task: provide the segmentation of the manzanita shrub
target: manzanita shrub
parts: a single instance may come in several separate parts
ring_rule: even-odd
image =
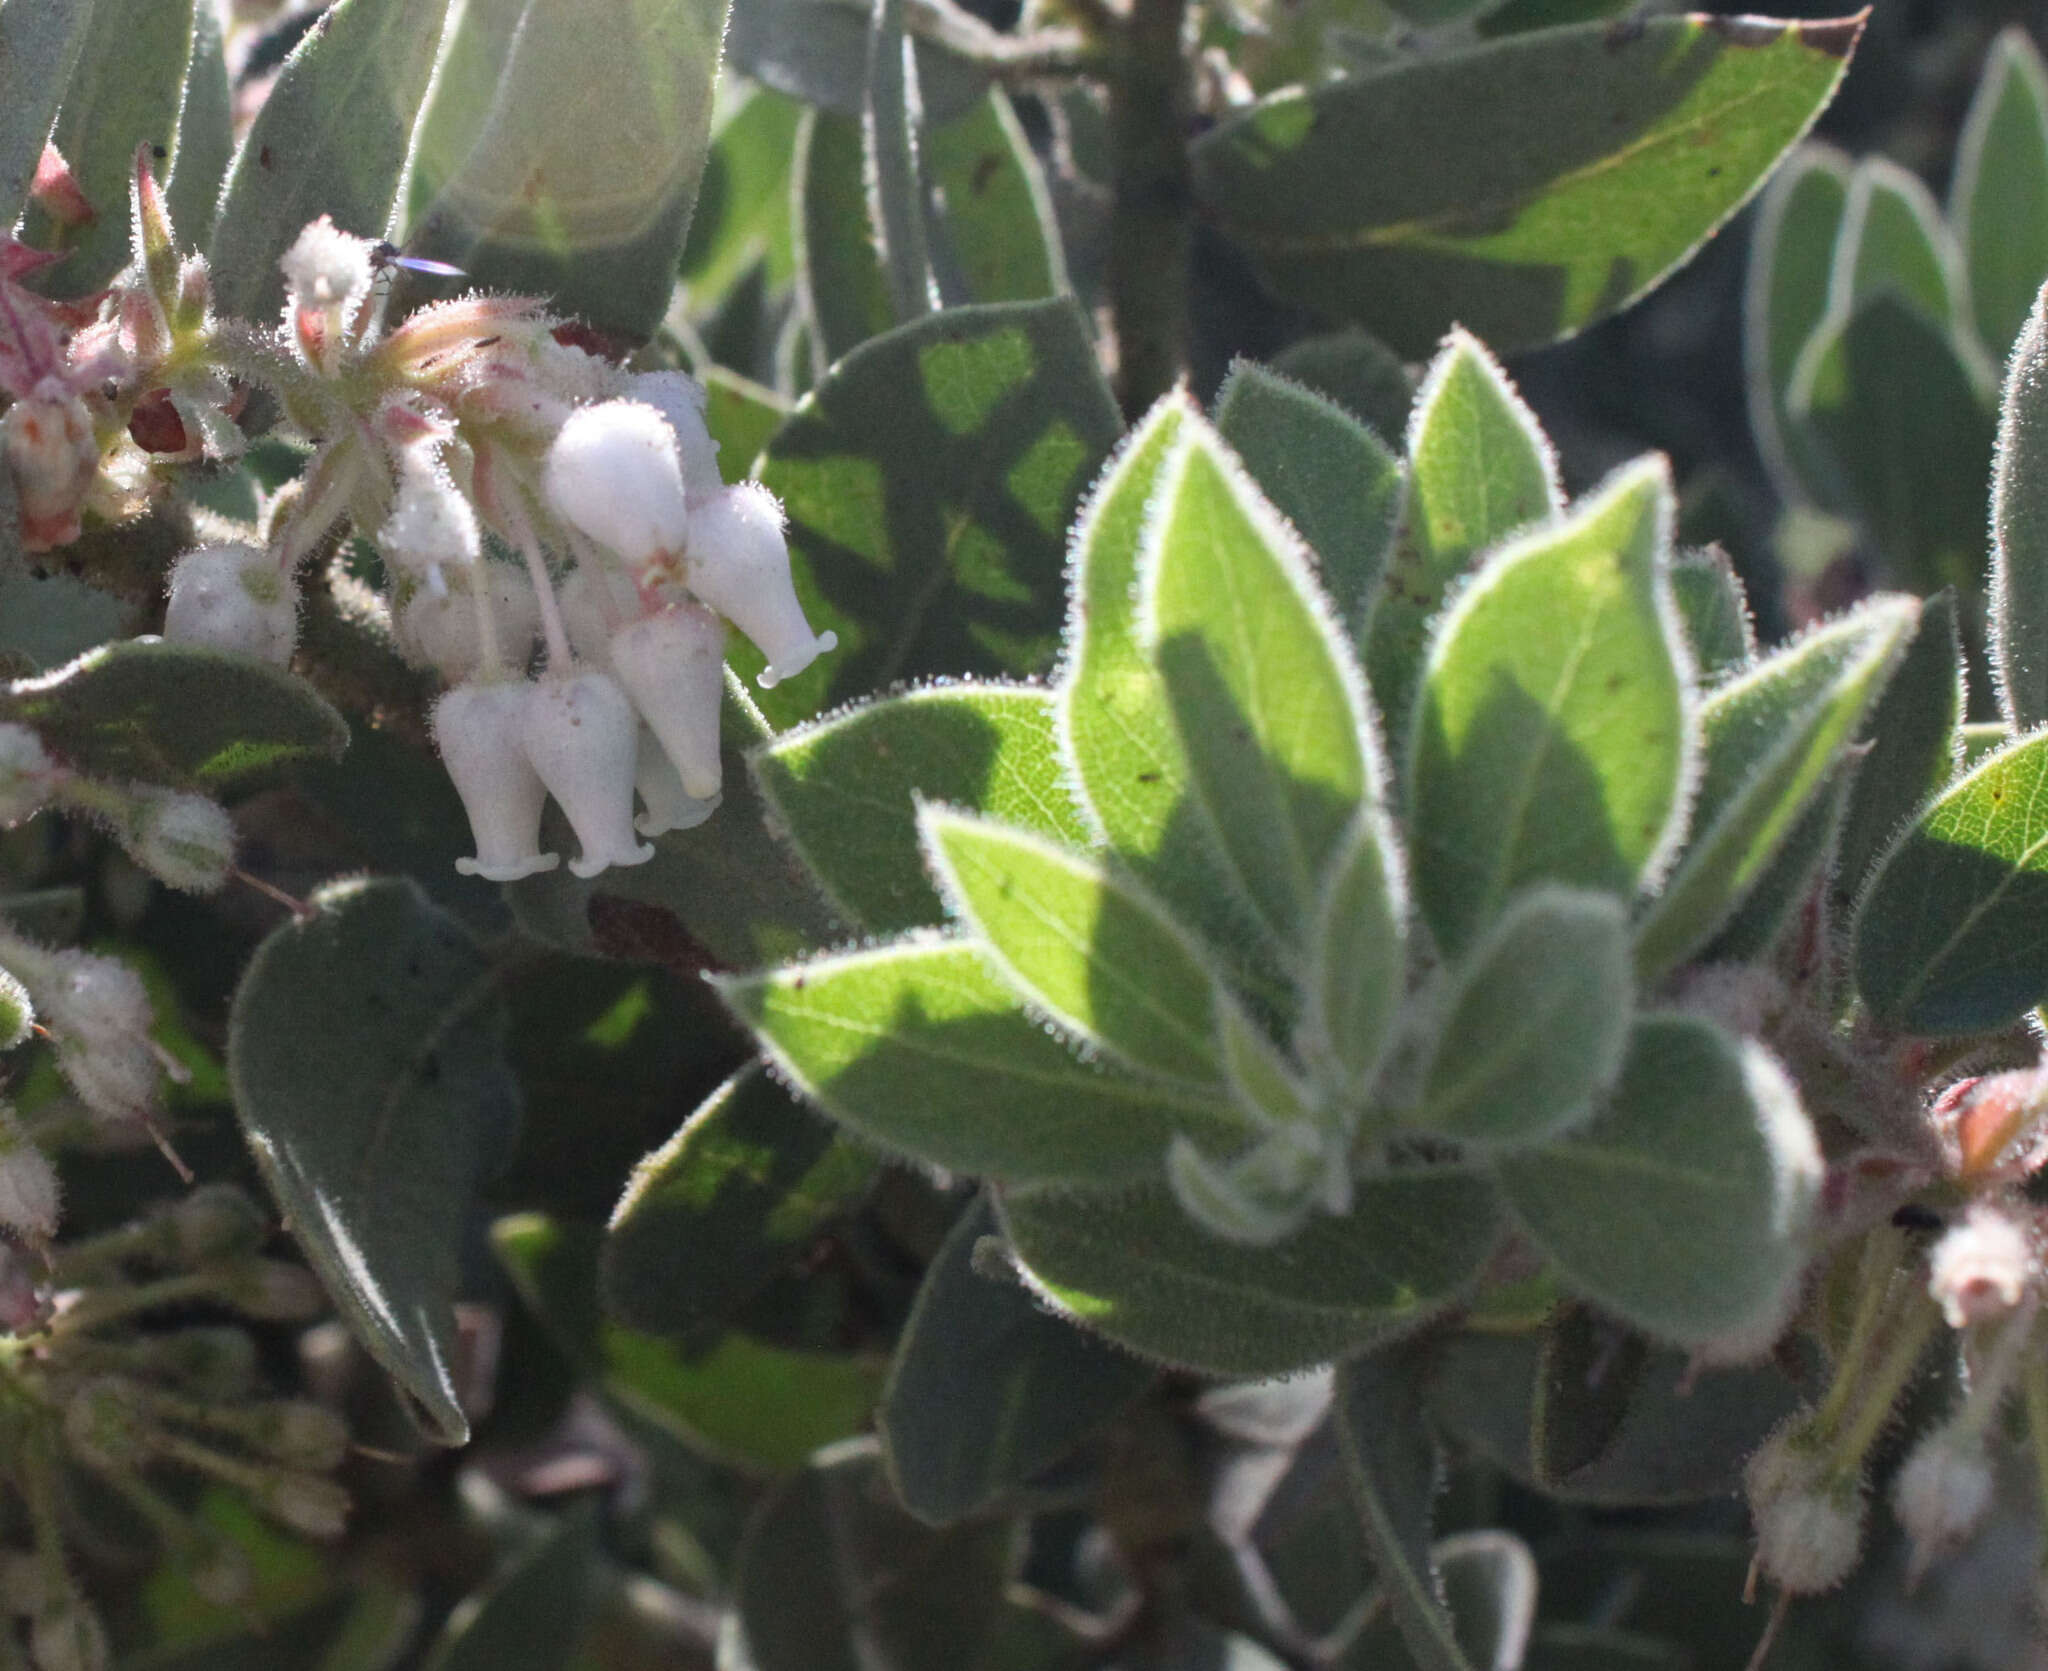
[[[2048,1230],[2048,291],[2048,76],[2023,33],[1998,37],[1963,127],[1947,213],[1901,163],[1802,145],[1867,30],[1879,65],[1981,56],[1991,21],[1960,5],[1922,42],[1879,19],[1714,18],[1615,0],[1086,0],[1007,11],[920,0],[353,0],[0,0],[0,1050],[0,1666],[719,1667],[723,1671],[1368,1671],[2022,1663],[2048,1606]],[[1793,574],[1705,541],[1670,460],[1642,439],[1563,459],[1498,355],[1544,348],[1631,307],[1695,254],[1773,173],[1748,260],[1745,380]]]

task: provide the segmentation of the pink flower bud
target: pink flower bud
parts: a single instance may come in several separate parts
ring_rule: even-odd
[[[724,624],[707,610],[687,602],[624,626],[610,641],[611,661],[619,680],[671,760],[688,795],[699,801],[717,796],[722,784],[719,727],[723,690]]]
[[[587,671],[566,677],[552,676],[526,688],[519,735],[528,759],[575,829],[582,851],[568,866],[578,877],[589,878],[614,865],[633,866],[654,857],[654,847],[635,841],[632,823],[638,720],[618,681],[601,672]]]
[[[635,820],[635,829],[649,839],[667,833],[690,829],[707,820],[720,804],[721,794],[699,799],[689,794],[676,768],[651,729],[643,723],[640,729],[636,760],[635,788],[645,810]]]
[[[780,504],[766,488],[751,482],[723,490],[691,513],[686,584],[695,595],[738,627],[769,660],[757,680],[765,690],[801,672],[819,655],[836,647],[836,633],[813,634],[794,590]]]
[[[615,552],[638,573],[680,554],[689,536],[690,523],[676,437],[660,410],[641,402],[615,400],[577,409],[563,424],[548,452],[544,478],[545,494],[553,512],[584,535]]]
[[[558,855],[539,851],[539,828],[547,791],[521,744],[520,729],[529,686],[522,681],[497,683],[461,685],[445,694],[433,709],[432,726],[437,745],[470,820],[478,856],[456,860],[457,871],[503,883],[556,867]]]
[[[100,453],[90,413],[81,399],[52,377],[10,407],[0,422],[0,441],[13,476],[19,504],[21,541],[28,551],[45,551],[73,541],[80,535],[80,515],[99,467]]]
[[[439,593],[422,587],[401,607],[394,620],[394,637],[401,654],[412,664],[432,667],[451,685],[469,682],[483,669],[483,657],[476,603],[471,589],[478,583],[487,585],[500,650],[510,672],[524,671],[539,627],[539,609],[533,586],[524,570],[502,562],[484,562],[447,576],[447,587]]]
[[[82,190],[72,169],[56,145],[46,141],[29,187],[31,199],[57,224],[66,227],[77,227],[96,219],[96,210]]]
[[[12,722],[0,722],[0,826],[10,827],[32,817],[46,805],[60,775],[44,749],[38,734],[29,728]]]
[[[629,398],[655,407],[664,416],[676,440],[685,494],[692,507],[720,491],[725,485],[719,462],[720,444],[711,437],[705,417],[707,391],[695,378],[675,369],[636,374],[630,381]],[[738,460],[738,467],[744,469],[748,461]]]
[[[1981,1202],[1972,1205],[1962,1221],[1942,1234],[1929,1254],[1929,1291],[1952,1328],[1961,1329],[1974,1323],[2002,1316],[2014,1309],[2037,1272],[2032,1236],[2025,1222],[2004,1206]]]
[[[280,666],[288,664],[296,644],[298,594],[295,579],[280,573],[275,561],[263,549],[246,543],[200,546],[179,558],[171,571],[164,634],[167,639],[252,655]]]

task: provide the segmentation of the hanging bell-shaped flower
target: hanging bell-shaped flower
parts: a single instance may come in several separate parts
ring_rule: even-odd
[[[706,821],[721,803],[718,793],[702,799],[689,795],[675,766],[650,727],[644,724],[640,728],[636,762],[635,788],[644,809],[635,819],[635,828],[645,837],[653,838],[666,833],[690,829]]]
[[[457,871],[503,883],[556,867],[559,857],[539,850],[539,825],[548,790],[522,747],[521,730],[530,685],[520,681],[460,685],[439,698],[433,713],[432,727],[445,764],[468,814],[477,848],[477,857],[456,860]]]
[[[550,676],[527,688],[519,736],[528,759],[575,829],[582,851],[568,866],[578,877],[589,878],[614,865],[632,866],[653,858],[654,847],[634,840],[632,813],[639,721],[618,681],[605,673],[588,670],[568,676]]]
[[[551,445],[545,462],[544,489],[551,510],[580,533],[617,553],[638,574],[679,554],[688,538],[689,518],[675,433],[661,412],[643,402],[612,400],[578,409],[565,421]]]
[[[719,468],[720,444],[710,436],[705,415],[708,391],[694,378],[679,370],[660,370],[634,375],[629,386],[629,398],[655,406],[667,421],[675,437],[686,496],[693,507],[722,490],[725,484]]]
[[[717,796],[721,783],[719,720],[723,689],[724,624],[706,608],[685,602],[635,622],[615,633],[610,642],[611,660],[618,679],[668,755],[689,795],[700,800]]]
[[[837,646],[836,633],[813,634],[794,591],[780,504],[764,486],[749,481],[724,490],[691,513],[686,582],[693,593],[744,632],[768,660],[757,681],[765,690],[802,671],[819,655]]]

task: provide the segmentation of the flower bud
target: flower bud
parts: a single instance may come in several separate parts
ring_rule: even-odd
[[[259,1506],[279,1522],[305,1536],[320,1539],[337,1539],[344,1533],[351,1504],[348,1492],[331,1480],[314,1474],[278,1474],[266,1480],[258,1493]]]
[[[379,549],[391,564],[424,580],[436,591],[444,584],[439,571],[444,567],[465,567],[480,561],[481,539],[474,509],[430,451],[414,446],[403,453],[394,507],[376,536]]]
[[[235,1325],[204,1325],[146,1338],[149,1369],[200,1398],[225,1402],[245,1397],[255,1382],[258,1369],[256,1345],[246,1330]]]
[[[1818,1482],[1802,1490],[1788,1492],[1754,1506],[1758,1567],[1763,1575],[1784,1590],[1796,1595],[1818,1594],[1839,1586],[1854,1569],[1860,1552],[1865,1503],[1859,1481]]]
[[[711,437],[705,417],[707,390],[693,377],[676,369],[635,374],[630,380],[628,398],[654,406],[667,422],[675,438],[686,497],[692,507],[722,490],[725,484],[719,465],[720,444]],[[744,469],[748,461],[740,460],[737,467]]]
[[[63,1419],[66,1442],[91,1467],[112,1473],[130,1473],[147,1461],[154,1447],[154,1435],[141,1392],[131,1381],[108,1375],[73,1389],[64,1406]]]
[[[1961,1223],[1952,1226],[1936,1242],[1929,1255],[1929,1294],[1941,1307],[1949,1326],[1958,1329],[2011,1312],[2036,1274],[2036,1263],[2030,1230],[2009,1208],[1981,1201],[1971,1206]]]
[[[306,225],[280,261],[287,285],[287,323],[302,357],[311,368],[329,376],[337,368],[354,311],[368,294],[374,275],[371,241],[340,231],[328,215]]]
[[[117,960],[75,950],[49,952],[41,972],[31,971],[32,988],[39,1000],[43,1018],[56,1040],[58,1066],[89,1111],[107,1121],[125,1121],[149,1117],[157,1105],[162,1069],[149,1037],[155,1018],[140,976]]]
[[[30,1631],[30,1653],[37,1671],[107,1671],[110,1657],[106,1633],[95,1611],[75,1595],[56,1608],[35,1618]]]
[[[249,1434],[250,1442],[265,1454],[282,1463],[314,1473],[326,1472],[338,1467],[348,1454],[349,1430],[340,1416],[326,1407],[308,1400],[284,1400],[260,1406]]]
[[[567,677],[551,677],[529,687],[521,718],[520,739],[528,759],[575,829],[582,852],[568,866],[578,877],[591,878],[612,865],[632,866],[653,858],[654,847],[634,841],[632,811],[639,721],[617,681],[602,672],[587,671]]]
[[[769,661],[757,681],[766,690],[804,670],[819,655],[837,646],[836,633],[813,634],[794,591],[780,505],[767,489],[751,481],[723,491],[692,511],[686,577],[691,592],[743,631]]]
[[[178,1259],[191,1267],[216,1259],[255,1253],[270,1229],[264,1212],[246,1191],[230,1183],[209,1183],[198,1186],[172,1206],[169,1213]]]
[[[645,810],[635,820],[635,829],[648,838],[693,828],[707,820],[720,804],[722,794],[701,798],[690,796],[668,754],[649,727],[641,725],[636,756],[635,789]]]
[[[515,674],[525,670],[539,626],[539,609],[533,586],[524,570],[501,562],[483,562],[453,573],[441,593],[423,586],[400,608],[394,621],[394,637],[401,653],[412,664],[432,667],[450,685],[466,683],[482,673],[484,657],[473,587],[480,582],[487,586],[500,651],[508,670]]]
[[[554,513],[583,534],[614,551],[638,573],[682,552],[691,528],[676,436],[659,410],[642,402],[615,400],[577,409],[564,423],[547,452],[544,479],[545,494]]]
[[[27,1134],[11,1111],[0,1107],[0,1225],[31,1242],[46,1242],[55,1235],[60,1220],[60,1189],[54,1167],[39,1146]]]
[[[80,515],[99,469],[100,453],[90,413],[81,399],[56,378],[45,378],[28,397],[17,400],[0,420],[0,444],[16,486],[23,548],[32,552],[50,550],[80,537]]]
[[[1954,1425],[1929,1433],[1909,1456],[1893,1482],[1892,1501],[1897,1520],[1916,1546],[1916,1559],[1922,1560],[1962,1544],[1981,1522],[1991,1506],[1995,1481],[1986,1443],[1980,1434],[1961,1431]]]
[[[326,1294],[310,1270],[278,1260],[254,1259],[244,1264],[232,1285],[231,1304],[256,1321],[291,1323],[311,1321],[326,1312]]]
[[[724,623],[699,605],[683,603],[634,622],[619,630],[610,640],[610,658],[619,681],[669,757],[688,795],[705,801],[718,795],[722,784],[719,725],[724,686]]]
[[[32,817],[47,804],[60,773],[47,754],[37,733],[24,725],[0,721],[0,827],[10,827]]]
[[[115,830],[129,856],[158,880],[181,891],[208,893],[221,888],[233,863],[236,845],[234,827],[226,811],[205,796],[146,785],[138,790]]]
[[[167,639],[252,655],[281,667],[289,662],[296,644],[298,591],[294,577],[282,574],[269,553],[251,544],[201,546],[181,556],[171,570],[164,633]]]
[[[32,1001],[26,987],[10,972],[0,968],[0,1050],[11,1050],[26,1042],[34,1027],[34,1011]]]
[[[538,850],[539,828],[547,790],[520,742],[520,730],[529,684],[516,682],[461,685],[445,694],[433,709],[432,726],[443,759],[469,816],[478,856],[455,861],[458,871],[501,883],[551,869],[559,863],[558,855]]]

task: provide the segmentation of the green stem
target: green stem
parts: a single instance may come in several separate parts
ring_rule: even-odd
[[[1860,1381],[1862,1367],[1892,1296],[1899,1258],[1904,1248],[1904,1237],[1888,1226],[1870,1232],[1859,1262],[1857,1308],[1852,1321],[1850,1335],[1839,1360],[1829,1391],[1811,1426],[1816,1435],[1826,1438],[1835,1431]]]
[[[1900,1391],[1916,1367],[1941,1319],[1939,1310],[1923,1293],[1915,1292],[1916,1303],[1910,1307],[1868,1381],[1859,1389],[1867,1394],[1855,1420],[1830,1448],[1829,1465],[1836,1479],[1853,1478],[1860,1470],[1865,1456],[1892,1417]]]
[[[1189,326],[1188,288],[1193,226],[1193,196],[1188,134],[1192,111],[1186,50],[1186,0],[1134,0],[1117,74],[1109,87],[1113,201],[1107,256],[1107,287],[1118,353],[1117,396],[1127,416],[1134,419],[1182,379],[1187,369]]]

